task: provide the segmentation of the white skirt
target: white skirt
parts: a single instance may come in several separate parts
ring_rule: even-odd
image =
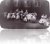
[[[32,21],[36,20],[36,17],[35,16],[32,16],[31,20],[34,20]]]
[[[46,19],[42,19],[42,17],[39,21],[39,23],[44,23],[48,21]]]
[[[31,14],[27,14],[26,16],[28,20],[31,20],[32,15]]]
[[[49,26],[49,22],[45,22],[44,24],[45,26]]]
[[[10,14],[8,14],[7,17],[8,20],[10,18]]]
[[[16,19],[19,19],[21,17],[18,15],[17,14]]]
[[[12,15],[11,18],[15,18],[15,15]]]
[[[27,21],[27,18],[25,16],[24,21],[28,22]]]

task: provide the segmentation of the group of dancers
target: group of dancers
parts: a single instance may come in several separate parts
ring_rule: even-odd
[[[41,15],[41,17],[39,21],[40,24],[44,24],[45,26],[49,26],[50,24],[50,20],[49,22],[50,17],[48,18],[47,19],[47,15],[43,15],[45,14]]]
[[[22,43],[20,44],[24,43],[28,43],[26,44],[30,43],[28,44],[34,43],[32,44],[37,43],[49,43],[50,39],[49,36],[50,38],[50,33],[49,35],[50,32],[46,32],[43,34],[41,34],[37,36],[36,35],[32,36],[27,36],[27,35],[22,37],[21,39],[12,40],[6,39],[8,40],[3,42],[5,43],[9,43],[7,44],[13,43],[14,44],[15,43],[17,44]]]
[[[6,12],[4,13],[4,17],[7,19],[14,19],[19,20],[20,19],[25,22],[27,22],[32,21],[32,22],[36,21],[37,17],[37,13],[36,12],[32,13],[28,13],[28,11],[27,9],[24,13],[23,10],[19,11],[19,9],[16,9],[16,11],[12,13],[13,12],[8,13]],[[47,15],[42,14],[40,20],[39,19],[38,23],[43,24],[47,26],[49,26],[48,18],[49,19],[48,17],[47,19]]]
[[[27,22],[28,21],[34,20],[35,22],[37,14],[36,12],[32,13],[28,13],[27,9],[24,13],[23,10],[19,11],[18,8],[16,11],[12,13],[13,12],[8,13],[6,12],[4,13],[4,17],[6,17],[6,19],[18,19],[16,20],[20,19]]]

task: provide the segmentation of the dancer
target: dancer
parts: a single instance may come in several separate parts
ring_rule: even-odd
[[[8,13],[6,12],[4,12],[4,17],[6,18]]]
[[[10,19],[11,18],[11,14],[9,13],[8,12],[7,19]]]
[[[14,19],[15,17],[15,13],[12,13],[11,19]]]
[[[46,22],[45,16],[46,17],[43,13],[43,15],[41,15],[41,20],[40,18],[39,23],[43,23]]]

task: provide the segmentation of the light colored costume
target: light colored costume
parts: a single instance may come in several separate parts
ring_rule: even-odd
[[[36,16],[34,15],[33,14],[31,20],[35,21],[36,20]]]
[[[27,9],[26,12],[23,14],[25,15],[29,14],[28,13]]]
[[[19,13],[16,13],[16,19],[19,19],[20,18]]]
[[[37,16],[37,13],[34,12],[33,15]]]
[[[5,12],[4,15],[4,17],[7,17],[7,12]]]
[[[47,22],[47,18],[46,20],[47,16],[46,15],[42,15],[40,21],[39,19],[39,23],[43,23]]]
[[[26,15],[27,20],[31,20],[32,14],[30,13]]]
[[[12,14],[11,18],[15,18],[15,13],[12,13]]]
[[[8,13],[7,18],[8,19],[12,16],[10,15],[12,14]]]
[[[34,21],[36,20],[37,13],[33,12],[35,13],[31,13],[32,15],[31,20]]]
[[[23,20],[27,22],[27,18],[25,17]]]
[[[49,26],[49,22],[45,22],[44,24],[45,26]]]
[[[46,21],[48,20],[44,19],[41,18],[39,22],[39,23],[43,23],[48,22]]]

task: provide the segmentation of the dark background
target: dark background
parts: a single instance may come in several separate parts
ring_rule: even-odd
[[[20,10],[22,9],[25,13],[26,8],[30,14],[30,12],[35,12],[39,15],[38,16],[39,19],[42,14],[46,14],[49,15],[49,2],[45,0],[38,0],[40,2],[40,6],[39,7],[35,7],[35,2],[36,0],[28,0],[29,3],[30,1],[30,6],[28,7],[29,6],[25,7],[23,6],[25,6],[24,1],[25,0],[19,0],[19,8],[17,5],[17,1],[13,0],[8,1],[4,0],[5,1],[2,1],[0,5],[1,11],[0,10],[1,13],[6,12],[10,12],[10,11],[14,12],[17,8]]]

